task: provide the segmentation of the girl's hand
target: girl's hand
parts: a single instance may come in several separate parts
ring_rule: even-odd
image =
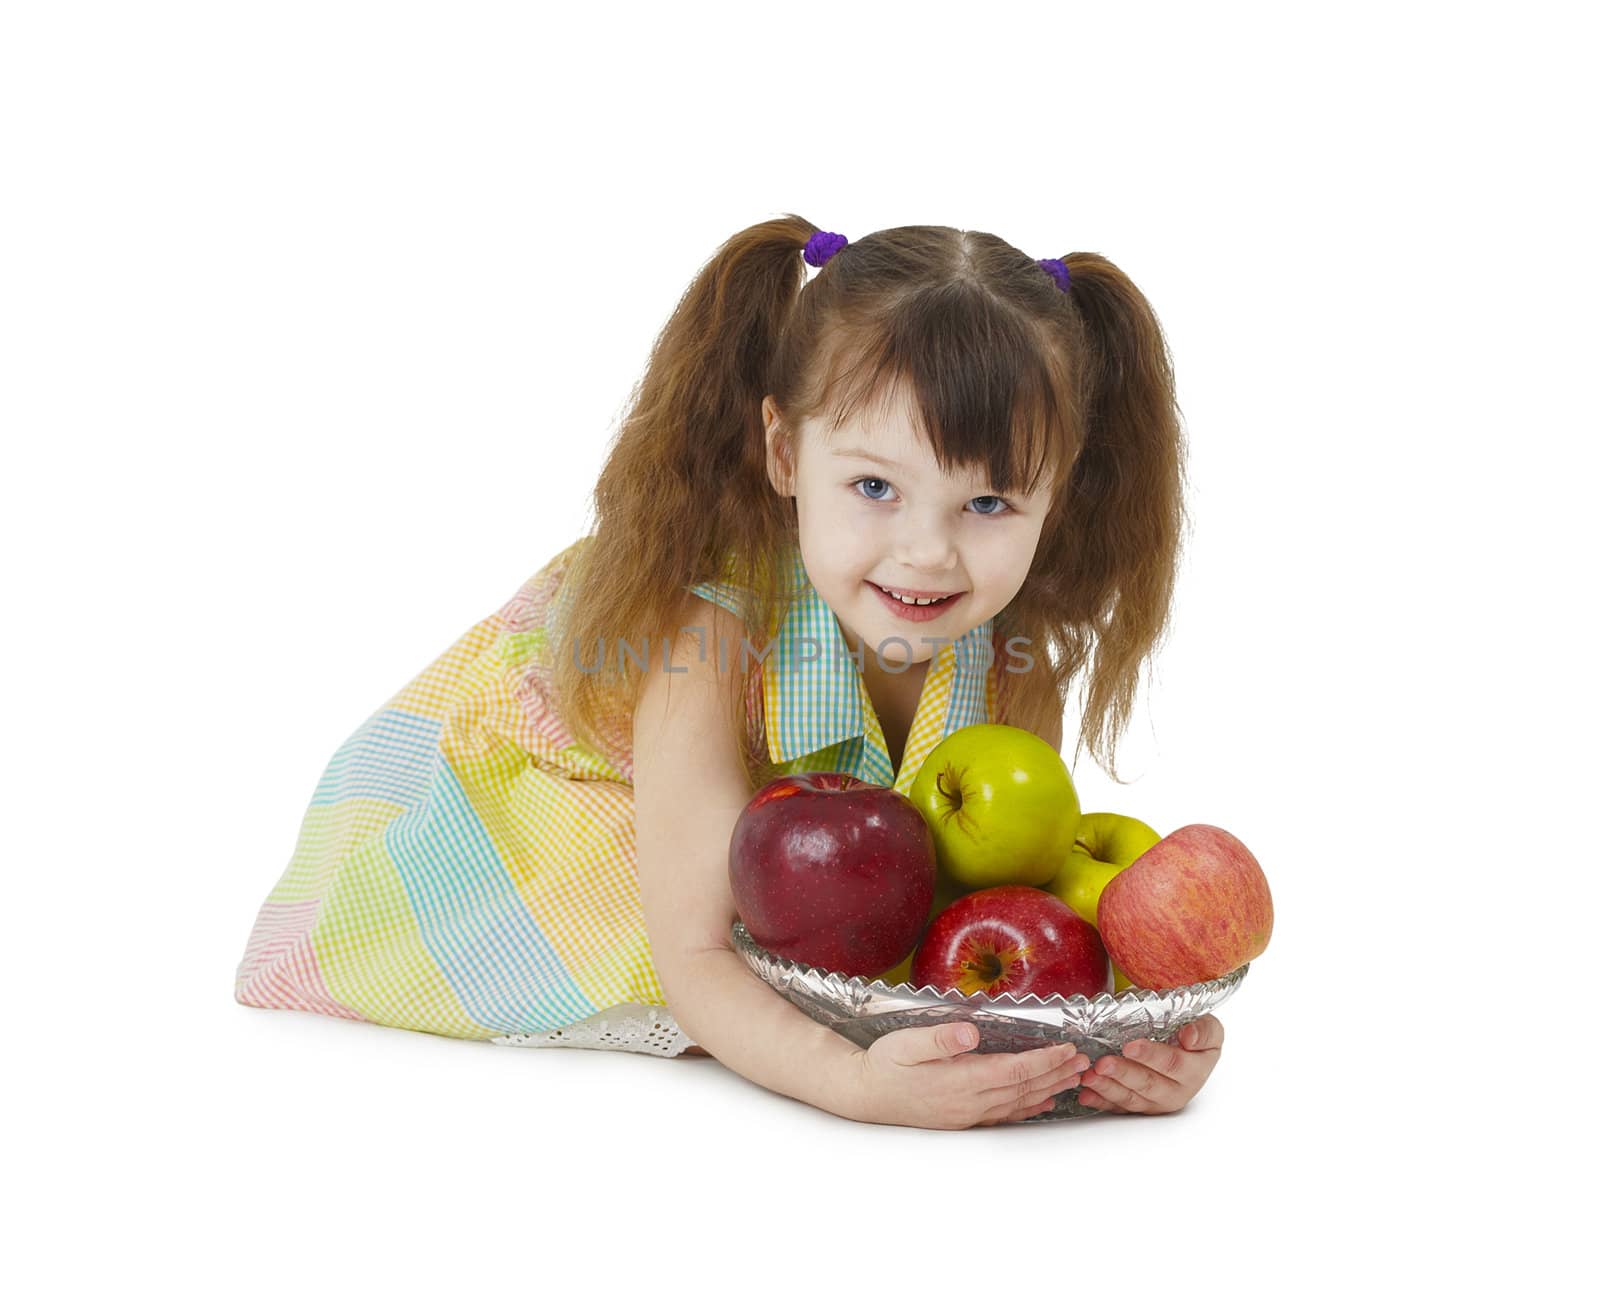
[[[971,1053],[978,1040],[973,1025],[963,1022],[901,1029],[879,1037],[866,1049],[858,1051],[854,1096],[848,1113],[856,1120],[946,1130],[995,1125],[1039,1114],[1055,1106],[1055,1095],[1076,1086],[1089,1059],[1072,1044],[1055,1044],[1021,1052]],[[961,1039],[969,1032],[973,1037],[969,1044]]]
[[[1077,1096],[1080,1104],[1100,1111],[1147,1114],[1178,1112],[1193,1098],[1215,1068],[1223,1040],[1223,1026],[1215,1016],[1208,1014],[1183,1027],[1172,1041],[1133,1040],[1126,1044],[1121,1055],[1109,1053],[1096,1060]]]

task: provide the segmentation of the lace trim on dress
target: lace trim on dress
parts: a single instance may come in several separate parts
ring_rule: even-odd
[[[490,1040],[496,1044],[534,1048],[557,1047],[577,1047],[636,1052],[673,1058],[692,1046],[698,1046],[678,1025],[667,1007],[629,1003],[604,1009],[576,1023],[551,1031],[502,1035]]]

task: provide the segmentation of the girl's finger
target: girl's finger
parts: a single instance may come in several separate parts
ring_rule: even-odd
[[[1086,1085],[1079,1093],[1080,1101],[1086,1092],[1098,1095],[1110,1103],[1114,1103],[1118,1110],[1130,1112],[1143,1112],[1150,1109],[1150,1103],[1134,1091],[1110,1077],[1102,1077],[1098,1071],[1090,1076],[1092,1083]]]
[[[988,1104],[982,1124],[996,1124],[1017,1121],[1053,1108],[1058,1094],[1074,1087],[1079,1083],[1079,1074],[1075,1072],[1064,1076],[1058,1072],[1038,1078],[1030,1083],[1028,1091],[1020,1097],[1002,1090],[991,1091],[984,1099]]]
[[[1096,1091],[1130,1110],[1143,1111],[1158,1108],[1176,1108],[1187,1098],[1189,1092],[1176,1082],[1130,1059],[1108,1054],[1099,1060],[1088,1081]]]
[[[1220,1049],[1190,1051],[1175,1047],[1171,1044],[1151,1041],[1133,1041],[1124,1046],[1123,1053],[1140,1065],[1158,1073],[1172,1081],[1183,1099],[1192,1098],[1206,1082],[1220,1059]]]
[[[1164,1076],[1178,1084],[1183,1084],[1195,1074],[1196,1061],[1193,1055],[1175,1046],[1170,1042],[1147,1040],[1133,1040],[1124,1045],[1122,1052],[1124,1057],[1151,1071]]]
[[[1005,1091],[992,1091],[987,1095],[981,1095],[982,1100],[992,1108],[1010,1116],[1027,1113],[1033,1108],[1042,1104],[1051,1103],[1057,1095],[1075,1087],[1080,1083],[1081,1071],[1073,1069],[1064,1068],[1031,1082],[1026,1093],[1020,1097]]]
[[[1078,1091],[1077,1100],[1080,1105],[1097,1110],[1109,1112],[1123,1112],[1122,1108],[1086,1085]]]
[[[1044,1114],[1054,1109],[1057,1099],[1051,1095],[1035,1105],[1021,1109],[1008,1118],[1012,1121],[1017,1121]]]
[[[1181,1028],[1176,1039],[1186,1050],[1198,1052],[1221,1047],[1224,1037],[1222,1024],[1213,1014],[1208,1014]]]
[[[984,1114],[984,1118],[977,1122],[979,1126],[986,1127],[1015,1123],[1044,1113],[1053,1108],[1053,1099],[1039,1105],[1018,1110],[998,1109]]]
[[[1040,1077],[1030,1083],[1026,1093],[1020,1097],[1000,1091],[981,1096],[981,1100],[1010,1117],[1020,1114],[1029,1114],[1035,1108],[1043,1104],[1052,1104],[1056,1095],[1079,1085],[1080,1072],[1063,1070]]]
[[[1029,1097],[1047,1086],[1052,1093],[1071,1086],[1059,1081],[1088,1069],[1089,1059],[1071,1043],[1017,1054],[991,1054],[992,1058],[1010,1058],[1004,1062],[980,1063],[992,1083],[977,1090],[977,1098],[987,1106],[1005,1105],[1009,1110],[1027,1102]],[[1028,1072],[1022,1079],[1016,1078],[1020,1067]]]

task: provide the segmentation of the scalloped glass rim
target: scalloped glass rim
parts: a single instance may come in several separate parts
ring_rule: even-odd
[[[1019,996],[1004,992],[996,995],[966,994],[954,989],[943,990],[931,985],[914,986],[906,982],[887,984],[877,977],[869,981],[857,976],[848,976],[772,953],[753,940],[742,921],[736,920],[732,927],[735,938],[776,966],[815,973],[819,977],[836,981],[865,992],[875,987],[886,993],[897,992],[931,996],[942,1001],[977,1007],[990,1007],[998,1005],[1104,1009],[1121,1006],[1136,1007],[1151,998],[1170,999],[1174,994],[1212,995],[1237,985],[1249,969],[1249,962],[1215,979],[1194,984],[1154,989],[1132,986],[1116,994],[1102,992],[1091,998],[1080,993],[1067,996],[1055,994],[1042,998],[1032,992]]]

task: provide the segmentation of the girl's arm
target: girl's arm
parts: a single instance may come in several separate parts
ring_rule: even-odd
[[[739,647],[746,631],[731,613],[697,597],[688,597],[680,624],[705,629],[704,642],[693,633],[680,634],[670,655],[671,674],[656,659],[650,665],[634,717],[634,778],[638,863],[642,903],[654,963],[673,1016],[689,1036],[729,1068],[752,1082],[841,1116],[854,1119],[860,1052],[851,1042],[804,1014],[752,973],[732,947],[730,929],[737,916],[728,878],[728,847],[736,821],[752,794],[736,744],[744,730],[739,670],[719,671],[715,652],[699,659],[701,645]]]

